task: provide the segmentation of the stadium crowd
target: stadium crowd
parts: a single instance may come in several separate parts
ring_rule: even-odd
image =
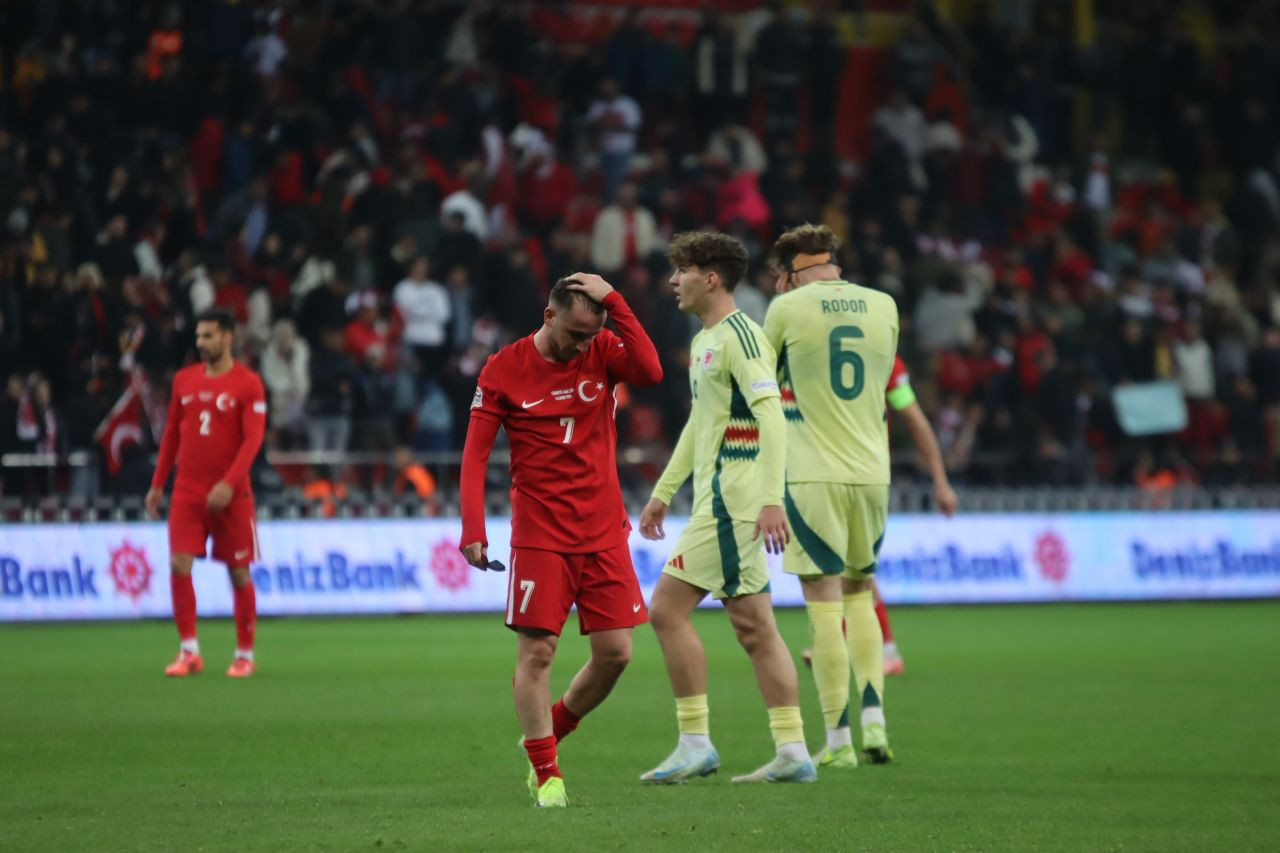
[[[171,374],[192,357],[193,317],[213,305],[237,315],[242,358],[262,373],[270,400],[268,448],[371,451],[460,449],[476,377],[488,354],[535,328],[551,282],[577,270],[600,271],[622,291],[657,344],[667,372],[664,384],[620,399],[620,441],[656,451],[669,447],[687,412],[686,348],[692,329],[671,298],[664,248],[673,233],[709,225],[742,238],[754,261],[737,303],[761,323],[775,280],[765,260],[774,235],[800,221],[825,222],[841,236],[844,276],[895,295],[902,315],[901,350],[957,480],[979,483],[1248,482],[1275,479],[1280,432],[1280,51],[1275,10],[1253,19],[1254,4],[1099,3],[1086,38],[1057,4],[997,4],[948,21],[927,3],[903,4],[893,39],[872,39],[860,4],[667,3],[655,11],[624,3],[461,3],[390,0],[147,2],[31,0],[0,7],[0,446],[0,452],[100,453],[108,491],[143,491]],[[1159,379],[1176,380],[1187,403],[1188,428],[1169,438],[1133,439],[1119,429],[1111,389]],[[130,416],[144,429],[116,433]]]

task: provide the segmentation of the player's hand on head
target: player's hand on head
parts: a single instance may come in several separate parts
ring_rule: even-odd
[[[947,517],[953,516],[958,511],[958,498],[956,493],[949,482],[944,482],[935,484],[934,497],[940,511]]]
[[[615,288],[599,275],[583,273],[574,273],[571,277],[575,283],[567,284],[567,289],[583,293],[596,302],[603,302],[604,298]]]
[[[781,554],[790,540],[790,534],[785,512],[781,506],[772,505],[763,507],[758,518],[753,539],[757,539],[764,533],[766,553]]]
[[[471,566],[482,569],[487,569],[488,564],[487,547],[483,542],[473,542],[461,547],[460,550],[466,560]]]
[[[640,522],[640,531],[643,538],[651,540],[665,539],[665,531],[663,525],[668,506],[655,498],[651,498],[642,511]]]
[[[234,494],[231,485],[225,482],[219,482],[212,487],[209,492],[207,498],[207,508],[213,512],[221,512],[228,507]]]
[[[152,488],[147,492],[144,500],[144,504],[147,515],[153,519],[160,519],[160,505],[163,499],[163,490]]]

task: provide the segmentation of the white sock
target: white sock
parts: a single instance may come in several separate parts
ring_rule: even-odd
[[[242,658],[250,661],[254,661],[254,653],[252,649],[246,650],[237,648],[235,654],[235,658]]]
[[[883,650],[886,657],[891,657],[899,655],[898,647],[894,641],[884,642]]]
[[[777,756],[790,759],[796,761],[808,761],[809,757],[807,752],[806,745],[802,742],[792,742],[777,746]]]
[[[712,743],[708,734],[693,734],[681,733],[679,736],[679,744],[696,750],[703,751],[712,748]]]
[[[843,747],[852,745],[852,739],[851,728],[847,726],[835,728],[829,728],[826,730],[827,736],[827,745],[829,750],[835,751]]]
[[[196,655],[200,654],[199,644],[197,639],[193,638],[192,639],[180,641],[180,651]]]
[[[864,708],[861,713],[861,724],[864,729],[870,724],[877,723],[881,725],[885,725],[885,718],[882,705]]]

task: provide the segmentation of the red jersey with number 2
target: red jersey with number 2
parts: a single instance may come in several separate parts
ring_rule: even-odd
[[[179,371],[174,378],[168,415],[152,486],[162,489],[176,459],[177,469],[174,491],[197,491],[202,496],[218,482],[226,482],[238,493],[250,491],[249,470],[261,446],[265,429],[266,404],[262,380],[251,370],[237,361],[230,370],[218,376],[208,376],[203,364],[191,365]]]

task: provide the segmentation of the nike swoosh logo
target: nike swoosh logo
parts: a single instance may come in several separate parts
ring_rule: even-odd
[[[633,605],[633,613],[638,613],[642,605],[638,604],[634,604],[636,605]]]
[[[534,407],[544,401],[545,397],[532,402],[528,402],[522,401],[522,409],[528,409]]]

